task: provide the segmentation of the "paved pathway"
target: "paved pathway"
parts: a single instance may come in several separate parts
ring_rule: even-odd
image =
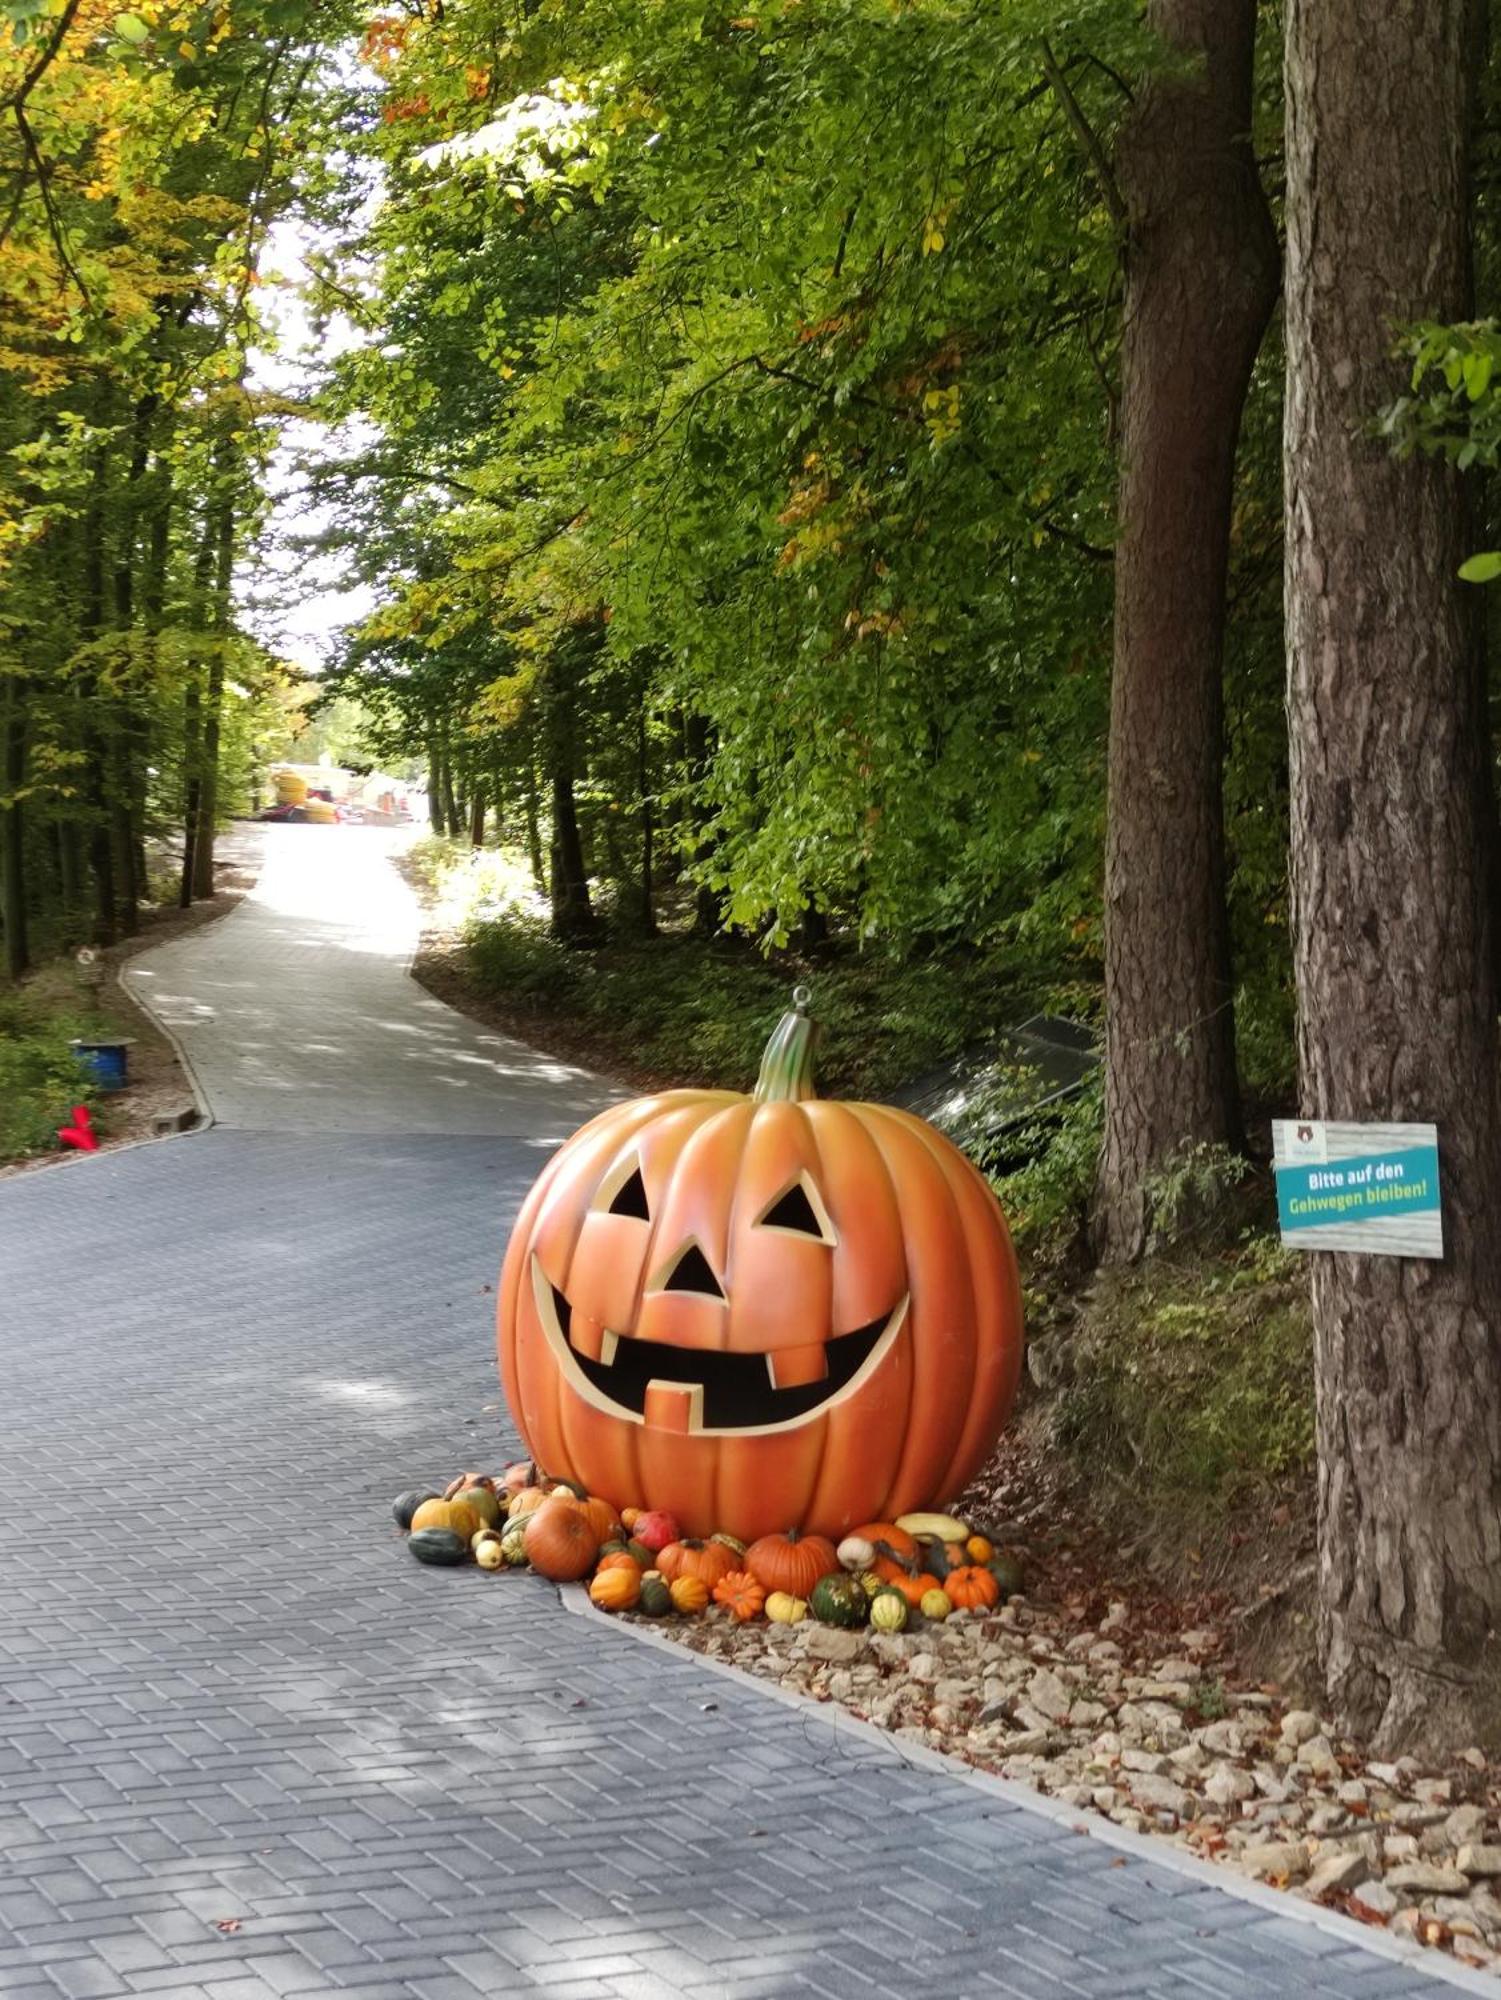
[[[506,1454],[490,1338],[493,1278],[508,1219],[542,1156],[535,1142],[582,1083],[535,1062],[515,1084],[536,1106],[530,1135],[508,1082],[465,1077],[466,1116],[494,1118],[491,1134],[443,1127],[400,1065],[372,1062],[352,1088],[326,1089],[305,1045],[306,1093],[285,1101],[289,1131],[221,1128],[10,1180],[0,1193],[0,1992],[36,2000],[155,1994],[190,2000],[341,1994],[357,2000],[452,2000],[539,1992],[558,2000],[781,2000],[781,1996],[1204,2000],[1300,1994],[1407,2000],[1445,1990],[1429,1972],[1379,1956],[1354,1929],[1318,1929],[1291,1900],[1267,1907],[1090,1837],[995,1790],[906,1762],[895,1747],[563,1606],[540,1579],[426,1571],[404,1558],[386,1504],[403,1485]],[[340,1047],[385,1048],[391,1022],[417,1020],[449,1054],[490,1045],[400,982],[407,940],[368,916],[340,943],[320,916],[293,919],[291,857],[321,838],[342,917],[379,882],[379,851],[343,834],[290,828],[254,906],[144,962],[174,1007],[213,1005],[216,1027],[192,1030],[201,1074],[240,1127],[271,1120],[264,1052],[308,1043],[318,1004],[337,1016]],[[285,1017],[251,946],[271,924],[298,997]]]
[[[125,976],[130,989],[178,1036],[222,1126],[284,1132],[451,1132],[561,1140],[598,1107],[605,1093],[599,1083],[455,1012],[404,976],[420,931],[416,898],[388,860],[407,835],[349,827],[265,825],[264,866],[255,889],[225,920],[132,961]]]

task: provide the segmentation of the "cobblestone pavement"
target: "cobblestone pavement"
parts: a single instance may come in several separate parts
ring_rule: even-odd
[[[560,2000],[780,2000],[780,1996],[1209,2000],[1300,1994],[1402,2000],[1443,1990],[1436,1972],[1380,1955],[1353,1926],[1318,1927],[1304,1906],[1250,1901],[951,1773],[915,1767],[892,1745],[564,1606],[539,1578],[423,1570],[405,1557],[387,1509],[395,1490],[506,1455],[489,1327],[496,1265],[508,1219],[548,1147],[514,1136],[220,1130],[25,1175],[0,1190],[0,1992],[33,2000],[145,1994],[220,2000],[340,1993],[358,2000],[449,2000],[539,1992]]]
[[[550,1135],[561,1140],[610,1095],[600,1081],[463,1017],[405,976],[420,933],[417,899],[389,862],[407,835],[370,828],[267,824],[254,830],[264,837],[264,865],[255,889],[225,920],[132,960],[124,981],[179,1039],[221,1125],[258,1130]]]

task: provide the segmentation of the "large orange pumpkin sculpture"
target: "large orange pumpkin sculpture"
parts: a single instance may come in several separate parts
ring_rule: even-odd
[[[510,1409],[537,1464],[612,1500],[668,1509],[690,1536],[727,1530],[746,1540],[789,1527],[839,1538],[852,1524],[952,1500],[985,1459],[1009,1411],[1020,1373],[1022,1342],[1019,1278],[1007,1228],[988,1184],[956,1148],[918,1117],[881,1105],[818,1100],[812,1082],[813,1027],[801,989],[770,1040],[754,1096],[716,1090],[674,1090],[607,1109],[555,1155],[524,1203],[503,1266],[498,1313],[500,1364]]]

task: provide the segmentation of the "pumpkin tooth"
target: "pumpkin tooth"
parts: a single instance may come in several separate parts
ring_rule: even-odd
[[[804,1387],[828,1378],[828,1357],[826,1344],[812,1341],[798,1346],[768,1352],[764,1358],[773,1389]]]
[[[645,1423],[651,1427],[685,1434],[703,1429],[703,1385],[654,1378],[648,1383],[645,1393],[643,1414]]]
[[[592,1361],[613,1360],[613,1344],[615,1336],[608,1334],[602,1322],[573,1310],[568,1333],[569,1343],[577,1353]],[[606,1356],[603,1351],[606,1342],[611,1342],[611,1352]]]
[[[614,1364],[619,1343],[619,1334],[604,1329],[601,1334],[599,1352],[597,1358],[603,1365],[610,1366]]]

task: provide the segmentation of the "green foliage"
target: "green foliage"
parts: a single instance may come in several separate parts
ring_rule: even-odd
[[[1224,1507],[1250,1487],[1302,1470],[1311,1463],[1314,1450],[1311,1317],[1295,1259],[1272,1239],[1256,1234],[1231,1255],[1212,1259],[1153,1259],[1138,1272],[1101,1282],[1074,1337],[1071,1383],[1060,1394],[1056,1419],[1058,1441],[1098,1478],[1127,1485],[1143,1508],[1177,1498]]]
[[[89,1101],[93,1080],[69,1046],[70,1038],[87,1033],[86,1021],[50,1013],[20,994],[0,995],[0,1162],[57,1149],[56,1131],[74,1103]]]

